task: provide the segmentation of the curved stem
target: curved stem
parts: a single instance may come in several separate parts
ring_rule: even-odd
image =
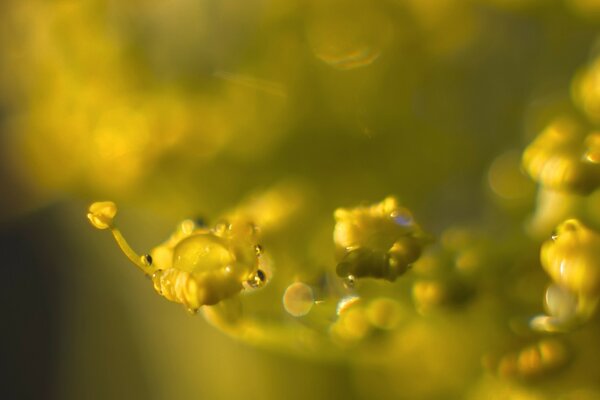
[[[149,264],[144,262],[144,256],[139,255],[132,249],[123,236],[119,229],[115,227],[111,227],[110,229],[116,241],[120,248],[123,252],[129,259],[133,263],[145,274],[150,275],[148,270]]]

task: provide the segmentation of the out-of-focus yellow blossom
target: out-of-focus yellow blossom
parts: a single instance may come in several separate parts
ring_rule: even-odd
[[[571,326],[576,325],[590,318],[595,311],[600,295],[600,275],[598,263],[598,250],[600,243],[600,236],[577,220],[566,220],[557,227],[550,240],[544,243],[541,250],[541,263],[556,285],[551,285],[546,292],[545,303],[549,317],[541,316],[534,319],[531,324],[538,329],[552,331],[567,329]]]
[[[600,265],[598,261],[600,246],[600,235],[585,226],[577,220],[568,220],[558,226],[552,238],[543,245],[541,251],[541,257],[542,265],[555,282],[565,286],[576,293],[592,296],[600,296]]]
[[[597,188],[600,180],[600,166],[596,161],[597,145],[597,133],[592,133],[585,136],[580,125],[569,119],[559,119],[550,124],[523,153],[523,165],[532,178],[548,189],[559,190],[570,190],[576,192],[589,193]]]
[[[532,345],[530,345],[516,352],[512,352],[505,355],[499,360],[497,367],[497,374],[505,378],[516,378],[531,379],[538,378],[549,372],[552,372],[564,366],[568,360],[568,353],[565,347],[561,342],[554,339],[544,339]]]
[[[240,74],[215,71],[208,76],[211,85],[222,82],[216,90],[199,93],[152,79],[152,70],[140,65],[139,55],[131,51],[129,31],[120,29],[119,20],[111,20],[111,13],[120,13],[122,5],[63,1],[54,3],[36,3],[11,7],[3,18],[9,26],[36,25],[36,30],[19,42],[3,40],[2,44],[9,60],[19,60],[23,70],[16,78],[16,82],[5,82],[15,94],[24,91],[16,105],[18,110],[7,123],[13,134],[4,138],[3,151],[12,168],[44,199],[66,190],[87,193],[101,192],[122,198],[138,194],[149,179],[156,181],[158,169],[175,158],[184,165],[211,167],[218,162],[214,159],[225,152],[228,156],[242,160],[250,160],[265,153],[275,144],[284,124],[282,117],[287,107],[284,87],[275,83],[276,93],[269,89],[269,84],[258,81],[249,85]],[[161,7],[153,4],[140,15],[149,19],[154,7]],[[103,8],[106,20],[99,20],[96,12]],[[168,28],[166,34],[177,34]],[[20,82],[20,76],[31,77]],[[183,10],[174,8],[175,14]]]

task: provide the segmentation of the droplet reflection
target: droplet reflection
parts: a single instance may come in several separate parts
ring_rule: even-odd
[[[300,317],[308,314],[312,308],[315,302],[313,291],[311,287],[301,282],[296,282],[287,287],[283,297],[283,305],[286,312],[295,317]]]

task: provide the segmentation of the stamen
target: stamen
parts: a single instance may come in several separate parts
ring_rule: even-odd
[[[98,229],[110,229],[110,230],[118,245],[123,252],[129,259],[133,263],[147,275],[149,274],[148,268],[152,263],[152,259],[150,255],[139,256],[129,245],[118,228],[113,225],[113,220],[117,212],[117,207],[115,203],[110,201],[106,201],[104,202],[94,202],[89,208],[87,216],[93,226]]]

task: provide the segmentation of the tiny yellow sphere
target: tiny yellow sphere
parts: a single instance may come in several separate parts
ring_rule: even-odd
[[[556,283],[560,284],[576,293],[596,296],[600,295],[600,235],[577,220],[573,219],[564,222],[558,227],[553,238],[544,243],[541,250],[541,261],[544,268]]]

